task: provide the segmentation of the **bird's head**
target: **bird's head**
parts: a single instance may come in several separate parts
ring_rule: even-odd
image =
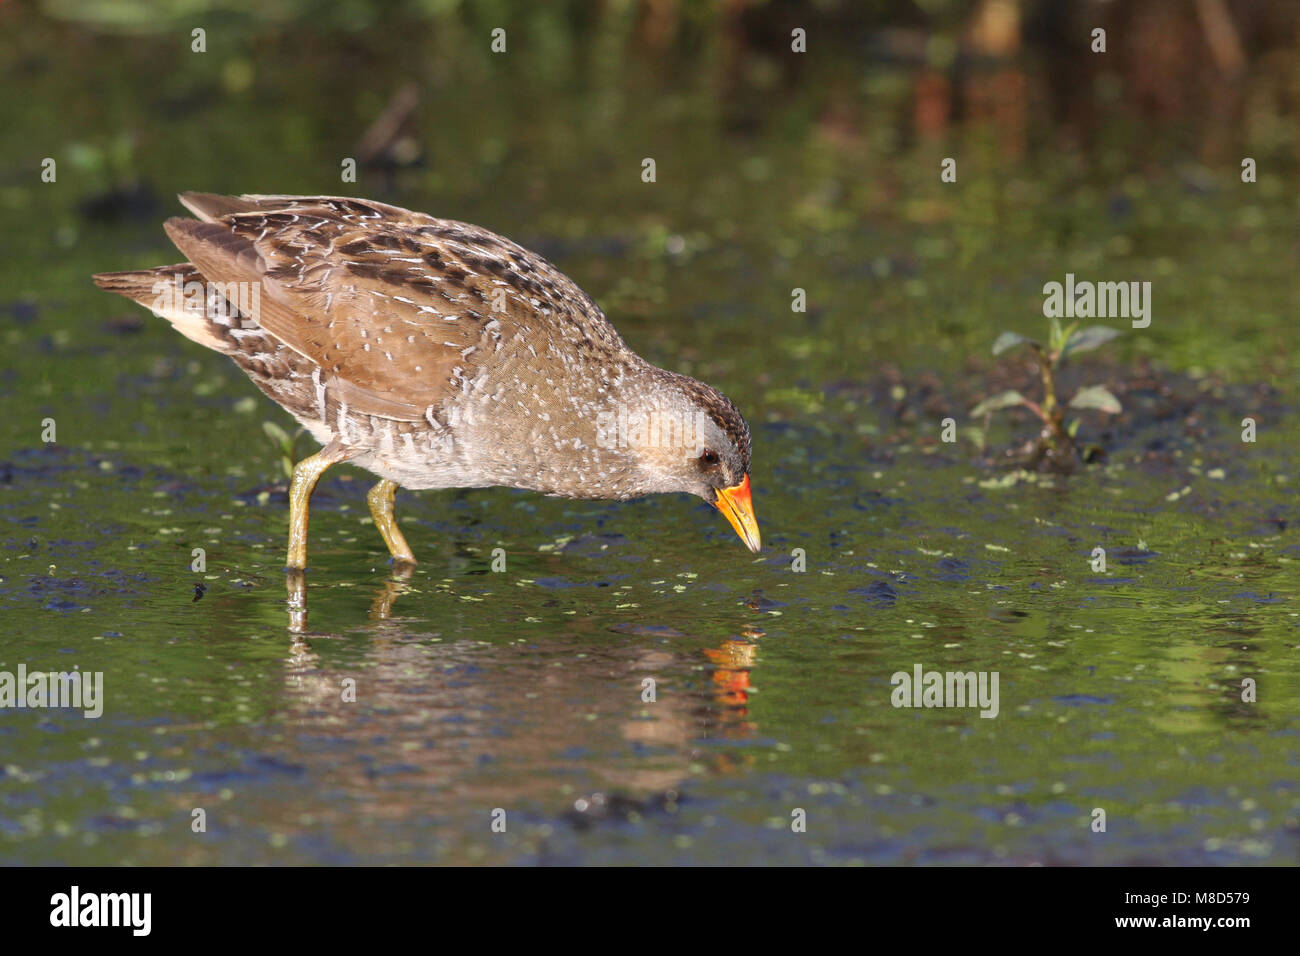
[[[618,428],[628,450],[637,460],[637,468],[648,491],[692,493],[718,508],[752,552],[761,551],[761,537],[753,506],[750,485],[751,440],[749,426],[734,405],[721,392],[692,378],[667,372],[652,402],[641,406],[611,424]]]

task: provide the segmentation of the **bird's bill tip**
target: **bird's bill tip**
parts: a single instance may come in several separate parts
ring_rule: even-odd
[[[748,473],[739,485],[718,490],[715,504],[750,550],[757,553],[761,550],[761,537],[759,528],[754,512],[750,484],[750,478]]]

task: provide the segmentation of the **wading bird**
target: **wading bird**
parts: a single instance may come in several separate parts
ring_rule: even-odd
[[[189,339],[231,357],[263,392],[293,415],[324,447],[295,466],[290,489],[289,569],[306,567],[309,499],[320,474],[331,465],[348,461],[380,477],[367,496],[372,516],[396,564],[415,560],[393,514],[395,490],[505,486],[565,497],[624,500],[652,493],[689,492],[718,507],[752,552],[762,547],[750,492],[751,431],[728,398],[704,383],[651,365],[629,349],[600,309],[576,284],[543,258],[485,229],[358,198],[185,194],[179,199],[198,219],[171,218],[163,228],[188,262],[139,271],[96,274],[96,284],[152,308]],[[670,440],[611,440],[603,423],[627,418],[642,421],[656,417],[700,425],[671,431]]]

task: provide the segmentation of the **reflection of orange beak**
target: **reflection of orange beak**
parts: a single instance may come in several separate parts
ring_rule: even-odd
[[[750,479],[748,473],[739,485],[719,490],[714,504],[723,514],[752,552],[761,551],[761,538],[759,528],[754,513],[750,485]]]

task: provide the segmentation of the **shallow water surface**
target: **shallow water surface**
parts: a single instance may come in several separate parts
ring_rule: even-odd
[[[281,567],[282,506],[249,504],[224,476],[123,475],[120,457],[37,451],[16,456],[6,501],[16,528],[6,543],[4,666],[104,672],[108,706],[96,722],[69,711],[8,711],[3,727],[5,852],[9,859],[149,863],[473,861],[610,862],[1207,862],[1292,860],[1296,845],[1296,619],[1287,567],[1298,555],[1257,497],[1233,482],[1204,483],[1174,509],[1118,468],[1066,487],[980,488],[965,461],[837,469],[837,442],[808,427],[758,428],[764,488],[799,473],[800,492],[776,490],[758,500],[768,530],[766,554],[751,559],[711,510],[681,498],[617,504],[560,502],[502,490],[401,496],[409,536],[424,561],[408,581],[393,580],[364,512],[361,481],[327,476],[316,505],[305,633],[290,632]],[[892,708],[890,675],[923,668],[1000,673],[1000,714]],[[1089,552],[1099,544],[1113,555],[1107,574],[1092,573]],[[208,550],[207,574],[187,570],[194,543]],[[1240,702],[1241,677],[1259,681],[1259,704]],[[1089,832],[1092,808],[1107,809],[1107,835]],[[49,536],[50,505],[76,522]],[[188,833],[193,808],[207,810],[208,832]],[[790,832],[794,809],[807,811],[807,833]],[[505,548],[507,571],[490,571],[494,547]],[[794,547],[806,551],[807,571],[790,570]],[[496,808],[507,812],[506,833],[490,830]]]

